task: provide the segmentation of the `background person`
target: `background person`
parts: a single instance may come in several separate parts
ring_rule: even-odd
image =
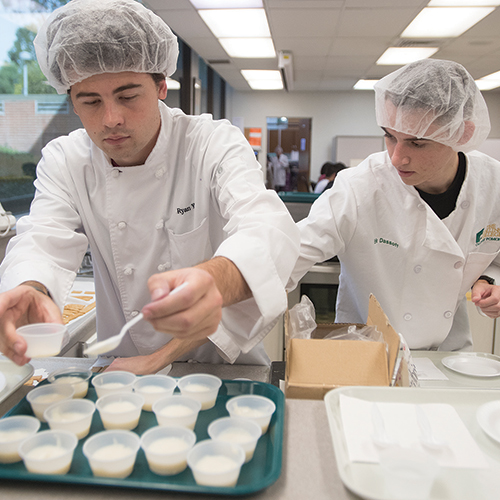
[[[474,150],[485,140],[490,129],[487,107],[473,79],[462,66],[454,62],[426,59],[406,66],[380,80],[375,86],[377,123],[384,129],[387,151],[370,156],[357,167],[340,172],[332,188],[313,204],[309,216],[298,224],[301,234],[301,254],[289,284],[291,289],[313,264],[338,255],[341,265],[336,321],[341,322],[366,322],[369,296],[372,292],[379,301],[395,329],[405,337],[411,349],[438,349],[448,351],[472,348],[472,341],[466,309],[466,294],[472,287],[472,300],[488,317],[497,318],[500,312],[500,287],[494,285],[494,278],[499,279],[500,249],[500,162]]]
[[[318,182],[315,187],[314,193],[319,194],[332,187],[334,181],[337,174],[342,170],[347,168],[344,163],[338,162],[334,163],[330,162],[326,162],[322,167],[322,171],[325,177]]]
[[[275,149],[275,155],[271,158],[273,167],[274,181],[274,188],[277,192],[281,191],[285,191],[287,182],[287,177],[289,169],[289,162],[288,157],[284,154],[283,150],[279,145]]]
[[[61,311],[85,252],[90,243],[95,279],[98,341],[117,334],[123,325],[141,310],[146,318],[133,327],[111,356],[118,356],[110,367],[141,373],[154,373],[178,358],[208,362],[268,363],[261,341],[286,307],[285,285],[298,254],[298,233],[289,214],[275,192],[264,189],[261,169],[249,144],[238,129],[225,120],[213,121],[209,115],[189,116],[160,102],[167,94],[165,77],[174,73],[178,54],[177,40],[166,23],[135,0],[75,0],[54,11],[36,36],[35,45],[41,69],[59,93],[68,93],[84,127],[47,144],[37,169],[36,192],[29,215],[17,221],[17,236],[10,241],[1,269],[0,320],[0,350],[19,365],[27,362],[25,341],[14,332],[17,326],[38,322],[62,322]],[[184,283],[188,285],[172,297],[168,292]]]

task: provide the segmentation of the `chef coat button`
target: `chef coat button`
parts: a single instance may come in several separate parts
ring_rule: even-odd
[[[405,321],[408,321],[412,319],[412,315],[410,313],[406,313],[403,318],[404,318]]]
[[[418,210],[423,211],[425,211],[425,207],[424,204],[420,203],[417,206]]]
[[[156,178],[159,179],[164,175],[165,171],[163,168],[162,169],[158,169],[155,173]]]
[[[163,219],[161,220],[160,221],[156,223],[155,227],[158,231],[159,230],[163,229],[164,225],[164,223]]]
[[[455,269],[459,269],[463,266],[463,262],[461,261],[457,261],[456,263],[455,261],[454,267]]]
[[[466,209],[470,207],[470,202],[468,201],[463,201],[461,204],[461,208],[464,209]]]
[[[136,317],[139,313],[139,311],[135,310],[134,309],[131,313],[131,314],[132,317]]]
[[[114,169],[112,172],[113,177],[116,178],[119,176],[120,172],[118,169]]]
[[[127,226],[126,222],[121,221],[121,222],[118,223],[118,228],[121,229],[125,229]]]
[[[219,166],[217,170],[217,172],[219,175],[223,173],[223,169],[224,170],[222,166]]]
[[[414,268],[414,272],[416,273],[420,273],[422,269],[422,266],[420,265],[416,265]]]
[[[451,311],[447,311],[444,313],[444,317],[447,319],[448,319],[452,318],[453,314]]]
[[[130,267],[128,267],[124,269],[124,274],[128,276],[132,274],[133,273],[133,269]]]
[[[159,266],[158,264],[157,270],[160,272],[164,272],[165,270],[165,265],[161,264]]]

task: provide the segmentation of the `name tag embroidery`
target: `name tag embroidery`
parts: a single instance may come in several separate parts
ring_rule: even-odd
[[[188,212],[189,212],[195,208],[195,203],[193,202],[188,206],[184,208],[177,208],[177,214],[182,215],[183,215]]]

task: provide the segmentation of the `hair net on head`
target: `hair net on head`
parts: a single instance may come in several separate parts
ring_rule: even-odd
[[[490,129],[489,115],[486,104],[472,76],[459,64],[452,61],[425,59],[407,65],[381,79],[375,86],[377,125],[417,137],[429,139],[451,147],[457,151],[467,152],[478,148],[488,136]]]
[[[67,4],[55,10],[47,19],[34,40],[37,57],[41,70],[59,94],[65,93],[72,85],[96,74],[131,71],[141,73],[159,73],[169,76],[175,72],[178,54],[177,38],[163,20],[135,0],[72,0]]]

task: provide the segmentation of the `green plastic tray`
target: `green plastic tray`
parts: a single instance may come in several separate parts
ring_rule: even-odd
[[[271,420],[268,432],[259,439],[253,459],[242,467],[237,484],[233,487],[216,487],[197,485],[189,468],[176,476],[159,476],[150,471],[143,450],[139,450],[133,472],[129,477],[123,479],[94,477],[87,460],[82,451],[83,442],[94,434],[104,430],[98,411],[94,415],[89,435],[80,441],[75,451],[71,468],[66,475],[58,475],[36,474],[28,472],[22,462],[11,464],[0,464],[0,478],[15,480],[94,485],[129,488],[226,495],[247,495],[261,490],[271,485],[279,478],[281,471],[284,422],[284,395],[277,387],[262,382],[238,380],[224,380],[219,392],[216,404],[212,409],[201,411],[194,430],[197,436],[197,442],[208,438],[207,427],[214,419],[229,415],[224,405],[231,397],[244,394],[256,394],[270,398],[276,405],[276,410]],[[141,435],[148,429],[158,424],[152,412],[143,411],[138,425],[133,431]],[[33,415],[30,405],[25,398],[4,416],[21,415]],[[95,401],[96,397],[95,389],[89,383],[89,390],[86,398]],[[40,430],[48,429],[48,424],[42,423]]]

